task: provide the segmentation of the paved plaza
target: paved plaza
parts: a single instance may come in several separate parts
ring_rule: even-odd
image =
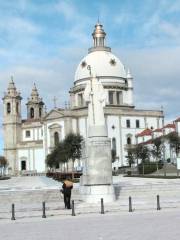
[[[50,178],[48,178],[44,176],[21,176],[17,177],[13,177],[7,180],[4,180],[0,181],[0,193],[3,191],[20,191],[28,190],[47,189],[58,189],[61,185],[60,183]]]
[[[41,220],[42,216],[42,202],[46,201],[46,212],[47,218],[63,216],[67,217],[71,216],[71,211],[67,211],[64,207],[63,197],[60,193],[61,183],[45,177],[42,176],[38,177],[20,177],[14,178],[0,182],[0,222],[11,219],[11,204],[15,203],[15,211],[16,219],[18,220],[22,218],[26,219],[35,217]],[[175,209],[180,210],[180,179],[153,179],[133,178],[129,178],[121,176],[117,176],[113,178],[117,201],[110,203],[105,203],[105,213],[127,213],[129,209],[129,204],[128,200],[130,195],[132,198],[132,207],[134,212],[147,211],[155,211],[157,207],[157,194],[160,194],[160,206],[163,211],[169,209]],[[75,202],[75,209],[76,215],[99,214],[101,208],[100,203],[96,204],[88,204],[82,201],[81,195],[79,193],[79,185],[77,182],[74,186],[72,193],[72,198]]]
[[[89,215],[70,217],[59,217],[44,219],[22,219],[12,222],[8,221],[0,222],[1,239],[6,240],[44,240],[90,240],[135,240],[133,239],[142,240],[178,240],[180,235],[180,230],[179,226],[180,218],[180,210],[176,211],[168,211],[132,213],[128,213],[97,215]]]
[[[6,240],[31,240],[54,240],[58,239],[67,240],[73,239],[74,240],[84,239],[89,240],[116,240],[125,239],[151,240],[155,239],[160,240],[178,240],[180,235],[180,230],[178,226],[180,219],[180,179],[155,179],[127,178],[120,176],[114,177],[113,180],[116,192],[117,200],[110,204],[105,204],[105,214],[100,214],[100,204],[87,204],[82,201],[78,191],[79,187],[78,183],[74,185],[72,197],[75,201],[75,210],[76,216],[71,216],[71,210],[64,209],[63,197],[60,194],[59,190],[62,184],[51,179],[42,176],[40,177],[18,177],[0,182],[0,225],[1,239]],[[15,202],[16,218],[15,222],[11,220],[11,202]],[[161,211],[156,211],[156,194],[160,193]],[[128,213],[128,197],[132,195],[133,208],[133,212]],[[42,200],[46,200],[46,219],[42,218]]]

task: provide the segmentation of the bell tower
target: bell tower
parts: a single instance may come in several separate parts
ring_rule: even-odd
[[[4,141],[4,154],[7,159],[9,164],[9,168],[11,169],[13,174],[15,174],[18,169],[17,156],[17,145],[20,140],[21,134],[21,101],[22,99],[19,92],[16,89],[16,87],[12,76],[8,86],[7,92],[4,93],[3,102],[3,121]]]
[[[27,105],[27,118],[30,119],[41,119],[44,115],[44,103],[42,99],[42,98],[39,97],[39,94],[35,84],[34,84],[31,94],[30,98],[28,98],[28,101],[26,105]]]

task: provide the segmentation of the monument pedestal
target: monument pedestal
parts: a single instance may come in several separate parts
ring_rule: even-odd
[[[94,203],[99,202],[102,197],[105,202],[111,202],[115,200],[114,189],[112,183],[112,174],[111,151],[111,143],[110,139],[106,136],[96,136],[96,134],[91,131],[90,137],[84,142],[82,147],[83,151],[82,155],[83,161],[83,174],[80,180],[80,192],[82,197],[85,201]],[[95,132],[99,135],[99,131]]]
[[[101,201],[101,197],[102,199],[103,197],[104,203],[107,203],[115,201],[115,198],[114,189],[113,185],[92,185],[88,186],[86,185],[82,185],[80,188],[80,193],[82,197],[82,200],[88,203],[97,203]]]

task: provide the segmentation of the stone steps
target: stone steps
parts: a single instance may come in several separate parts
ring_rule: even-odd
[[[57,188],[55,189],[45,189],[23,190],[25,191],[17,190],[12,191],[4,189],[0,191],[0,219],[10,219],[11,215],[11,204],[15,202],[16,218],[31,217],[42,217],[42,202],[45,201],[46,203],[46,212],[47,216],[66,215],[71,215],[71,211],[64,209],[63,197],[60,193],[59,189]],[[120,185],[116,184],[115,187],[118,197],[117,201],[105,205],[105,211],[109,212],[113,212],[128,211],[129,203],[128,199],[130,195],[132,198],[132,206],[135,211],[146,210],[156,210],[157,206],[157,202],[156,195],[159,194],[160,196],[160,204],[162,209],[175,208],[180,208],[180,184],[176,183],[164,183],[162,184],[131,185]],[[75,208],[76,214],[96,213],[100,213],[100,200],[98,204],[87,204],[82,202],[78,187],[75,187],[72,192],[72,199],[75,200]]]
[[[8,203],[6,202],[13,203],[42,203],[43,201],[48,202],[56,202],[64,200],[62,195],[58,189],[44,189],[42,190],[36,190],[18,191],[6,191],[0,192],[0,203]],[[74,199],[79,199],[79,195],[78,195],[76,190],[73,190],[73,191],[72,195]]]

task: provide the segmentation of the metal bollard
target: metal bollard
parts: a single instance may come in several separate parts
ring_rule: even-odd
[[[130,195],[129,200],[129,212],[130,212],[134,211],[132,209],[132,199]]]
[[[72,200],[72,216],[76,216],[75,213],[75,209],[74,200]]]
[[[101,214],[104,214],[104,205],[103,198],[101,198]]]
[[[15,217],[15,206],[16,205],[12,204],[12,215],[11,220],[16,220]]]
[[[158,194],[157,196],[157,210],[161,210],[160,205],[160,198]]]
[[[42,202],[42,207],[43,213],[42,218],[46,218],[45,207],[45,202]]]

